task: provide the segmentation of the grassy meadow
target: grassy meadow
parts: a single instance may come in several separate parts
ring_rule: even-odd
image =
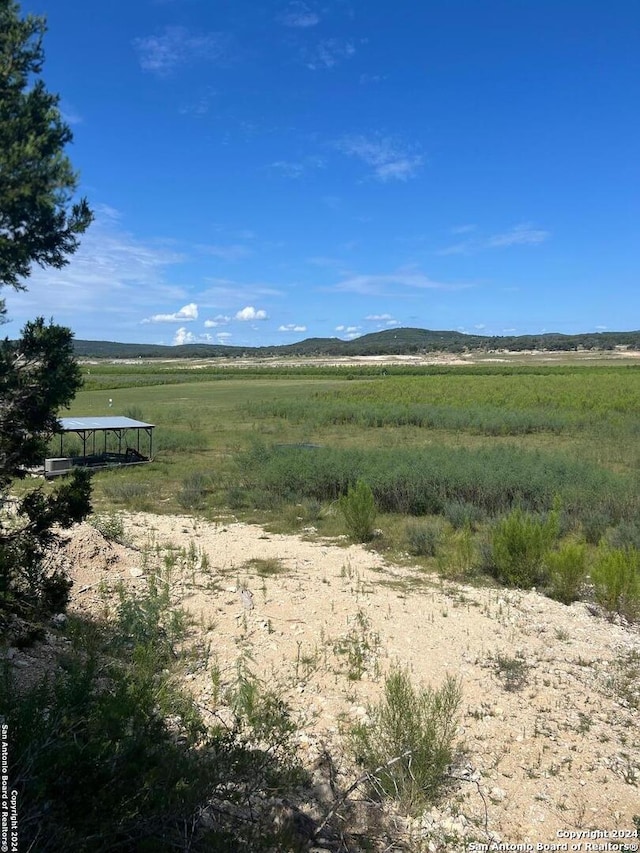
[[[360,479],[371,487],[378,513],[373,546],[401,558],[408,554],[452,577],[467,577],[491,567],[491,539],[496,525],[515,509],[534,521],[556,510],[559,520],[558,543],[584,539],[591,553],[599,543],[618,548],[640,547],[638,474],[640,459],[640,367],[625,365],[506,365],[355,367],[219,368],[205,364],[143,364],[85,365],[85,384],[68,415],[124,414],[155,424],[153,465],[97,472],[94,478],[94,502],[97,510],[142,509],[163,512],[196,512],[211,518],[236,517],[258,521],[285,532],[314,527],[322,536],[346,532],[337,501]],[[72,438],[65,440],[65,453],[78,451]]]

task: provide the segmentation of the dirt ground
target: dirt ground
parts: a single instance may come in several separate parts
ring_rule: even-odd
[[[71,608],[85,613],[104,611],[103,589],[118,582],[142,589],[153,566],[170,566],[173,595],[195,617],[192,630],[206,647],[201,668],[188,676],[188,686],[205,712],[213,706],[211,668],[220,672],[221,688],[232,682],[240,655],[266,684],[277,687],[294,710],[300,747],[311,765],[325,746],[334,756],[345,788],[357,773],[343,750],[343,731],[350,721],[367,719],[367,705],[381,697],[385,676],[394,665],[408,668],[415,682],[439,687],[448,673],[460,678],[463,692],[458,738],[461,758],[456,772],[462,779],[448,798],[424,815],[418,828],[424,839],[446,834],[512,844],[563,843],[569,838],[558,833],[606,832],[611,843],[615,832],[634,829],[633,816],[640,813],[640,723],[638,669],[640,638],[639,628],[611,621],[583,602],[567,607],[534,592],[479,588],[446,582],[419,569],[393,566],[365,547],[318,539],[312,527],[302,536],[271,534],[256,526],[239,523],[217,524],[185,517],[132,514],[124,517],[126,538],[135,548],[110,543],[90,525],[82,524],[72,532],[65,547],[65,560],[75,583]],[[635,654],[635,679],[622,662]]]

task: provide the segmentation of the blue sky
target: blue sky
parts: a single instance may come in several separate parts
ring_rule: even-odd
[[[47,15],[45,82],[61,96],[61,108],[75,135],[69,153],[97,219],[64,271],[34,270],[27,293],[7,294],[11,337],[27,319],[42,314],[71,327],[78,338],[159,343],[212,342],[244,346],[290,342],[313,336],[349,338],[381,329],[405,326],[495,334],[640,329],[640,4],[635,0],[384,0],[108,0],[22,0],[22,10]]]

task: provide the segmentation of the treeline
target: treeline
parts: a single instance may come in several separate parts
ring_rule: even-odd
[[[75,355],[82,358],[252,358],[347,356],[426,354],[438,352],[461,353],[473,351],[487,351],[506,350],[520,352],[530,350],[547,351],[612,350],[617,347],[625,347],[634,350],[640,349],[640,331],[586,333],[574,335],[547,333],[538,335],[500,336],[470,335],[454,331],[439,331],[405,328],[372,333],[350,341],[344,341],[337,338],[310,338],[293,344],[255,347],[243,347],[207,344],[189,344],[174,346],[79,340],[74,341]]]

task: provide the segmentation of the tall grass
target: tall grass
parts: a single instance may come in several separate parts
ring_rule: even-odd
[[[370,484],[379,511],[409,515],[440,514],[453,502],[472,504],[492,515],[504,513],[518,506],[527,511],[537,512],[550,510],[556,496],[560,496],[565,512],[578,518],[588,509],[599,506],[612,522],[632,516],[639,502],[631,479],[605,470],[588,462],[573,461],[558,453],[522,450],[511,446],[472,449],[447,447],[367,449],[271,447],[258,445],[238,457],[240,482],[246,488],[258,489],[286,500],[313,498],[322,501],[335,501],[360,479]]]
[[[637,619],[640,615],[640,551],[634,548],[612,549],[602,546],[599,551],[591,571],[591,579],[594,585],[596,600],[611,612],[616,612],[632,620]]]

